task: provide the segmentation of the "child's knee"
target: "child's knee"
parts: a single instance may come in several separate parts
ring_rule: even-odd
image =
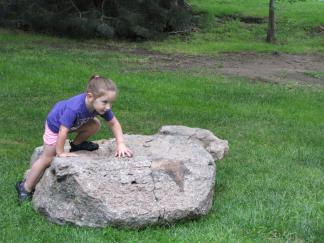
[[[40,160],[39,163],[41,163],[45,168],[46,166],[46,168],[50,166],[52,161],[54,158],[54,156],[50,156],[42,155],[39,160]]]

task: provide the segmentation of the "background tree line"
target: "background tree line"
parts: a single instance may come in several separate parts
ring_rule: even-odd
[[[75,37],[99,37],[110,38],[119,37],[133,39],[150,39],[165,33],[173,31],[184,31],[190,26],[192,19],[190,9],[184,0],[91,0],[35,0],[31,1],[25,0],[0,0],[0,25],[5,27],[36,31],[54,34],[65,35]]]
[[[32,1],[24,0],[0,0],[0,26],[48,33],[76,37],[84,37],[88,38],[101,37],[109,39],[113,38],[144,39],[152,39],[160,36],[164,33],[177,32],[190,32],[191,27],[194,23],[193,13],[187,2],[183,0],[74,0],[36,0]],[[272,43],[276,43],[275,6],[275,0],[269,0],[269,8],[268,27],[266,41]],[[304,0],[280,0],[287,1],[291,3]]]

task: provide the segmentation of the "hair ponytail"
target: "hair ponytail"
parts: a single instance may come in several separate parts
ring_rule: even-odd
[[[99,97],[108,91],[113,91],[117,93],[118,92],[116,84],[110,79],[106,79],[106,78],[100,76],[100,75],[95,74],[91,76],[88,82],[86,92],[88,93],[92,93],[95,97]]]

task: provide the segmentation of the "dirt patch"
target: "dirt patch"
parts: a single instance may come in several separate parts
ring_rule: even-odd
[[[324,72],[324,55],[314,54],[283,54],[275,53],[271,54],[267,53],[242,53],[236,54],[230,53],[232,54],[224,54],[220,56],[218,60],[223,66],[218,68],[219,72],[246,77],[250,79],[272,81],[280,83],[295,82],[301,84],[315,84],[324,85],[324,78],[311,77],[308,73],[311,72]]]
[[[224,53],[217,56],[196,56],[169,54],[163,54],[139,49],[129,51],[129,54],[145,57],[145,66],[152,70],[185,71],[192,72],[215,73],[244,77],[253,80],[280,83],[294,83],[306,85],[319,85],[324,86],[324,54],[288,54],[273,52],[275,53]],[[322,75],[310,75],[310,73],[317,73],[318,71]]]
[[[256,81],[280,83],[293,83],[305,85],[311,85],[324,86],[324,53],[318,54],[290,54],[274,52],[272,53],[254,53],[250,52],[232,53],[224,53],[217,56],[200,55],[167,54],[138,48],[132,49],[122,48],[118,48],[108,45],[101,45],[85,43],[78,43],[78,45],[38,42],[37,45],[45,45],[54,48],[67,48],[95,50],[114,52],[120,52],[132,56],[136,56],[136,61],[128,61],[130,65],[125,66],[125,72],[140,72],[144,70],[159,71],[182,71],[199,74],[220,74],[244,77],[248,79]]]
[[[265,23],[267,22],[267,18],[262,17],[250,16],[231,15],[230,15],[224,15],[220,16],[215,19],[217,23],[218,22],[223,23],[227,21],[233,20],[237,20],[244,23],[253,24],[260,24]]]

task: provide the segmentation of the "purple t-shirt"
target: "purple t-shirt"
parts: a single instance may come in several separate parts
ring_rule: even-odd
[[[105,120],[109,121],[113,119],[114,115],[111,110],[106,111],[105,114],[101,115],[95,111],[91,112],[87,109],[85,101],[86,97],[86,93],[82,93],[67,100],[63,100],[58,102],[52,109],[49,113],[47,117],[47,122],[48,126],[53,133],[58,133],[61,125],[63,125],[71,131],[75,130],[88,121],[98,115],[102,116]]]

